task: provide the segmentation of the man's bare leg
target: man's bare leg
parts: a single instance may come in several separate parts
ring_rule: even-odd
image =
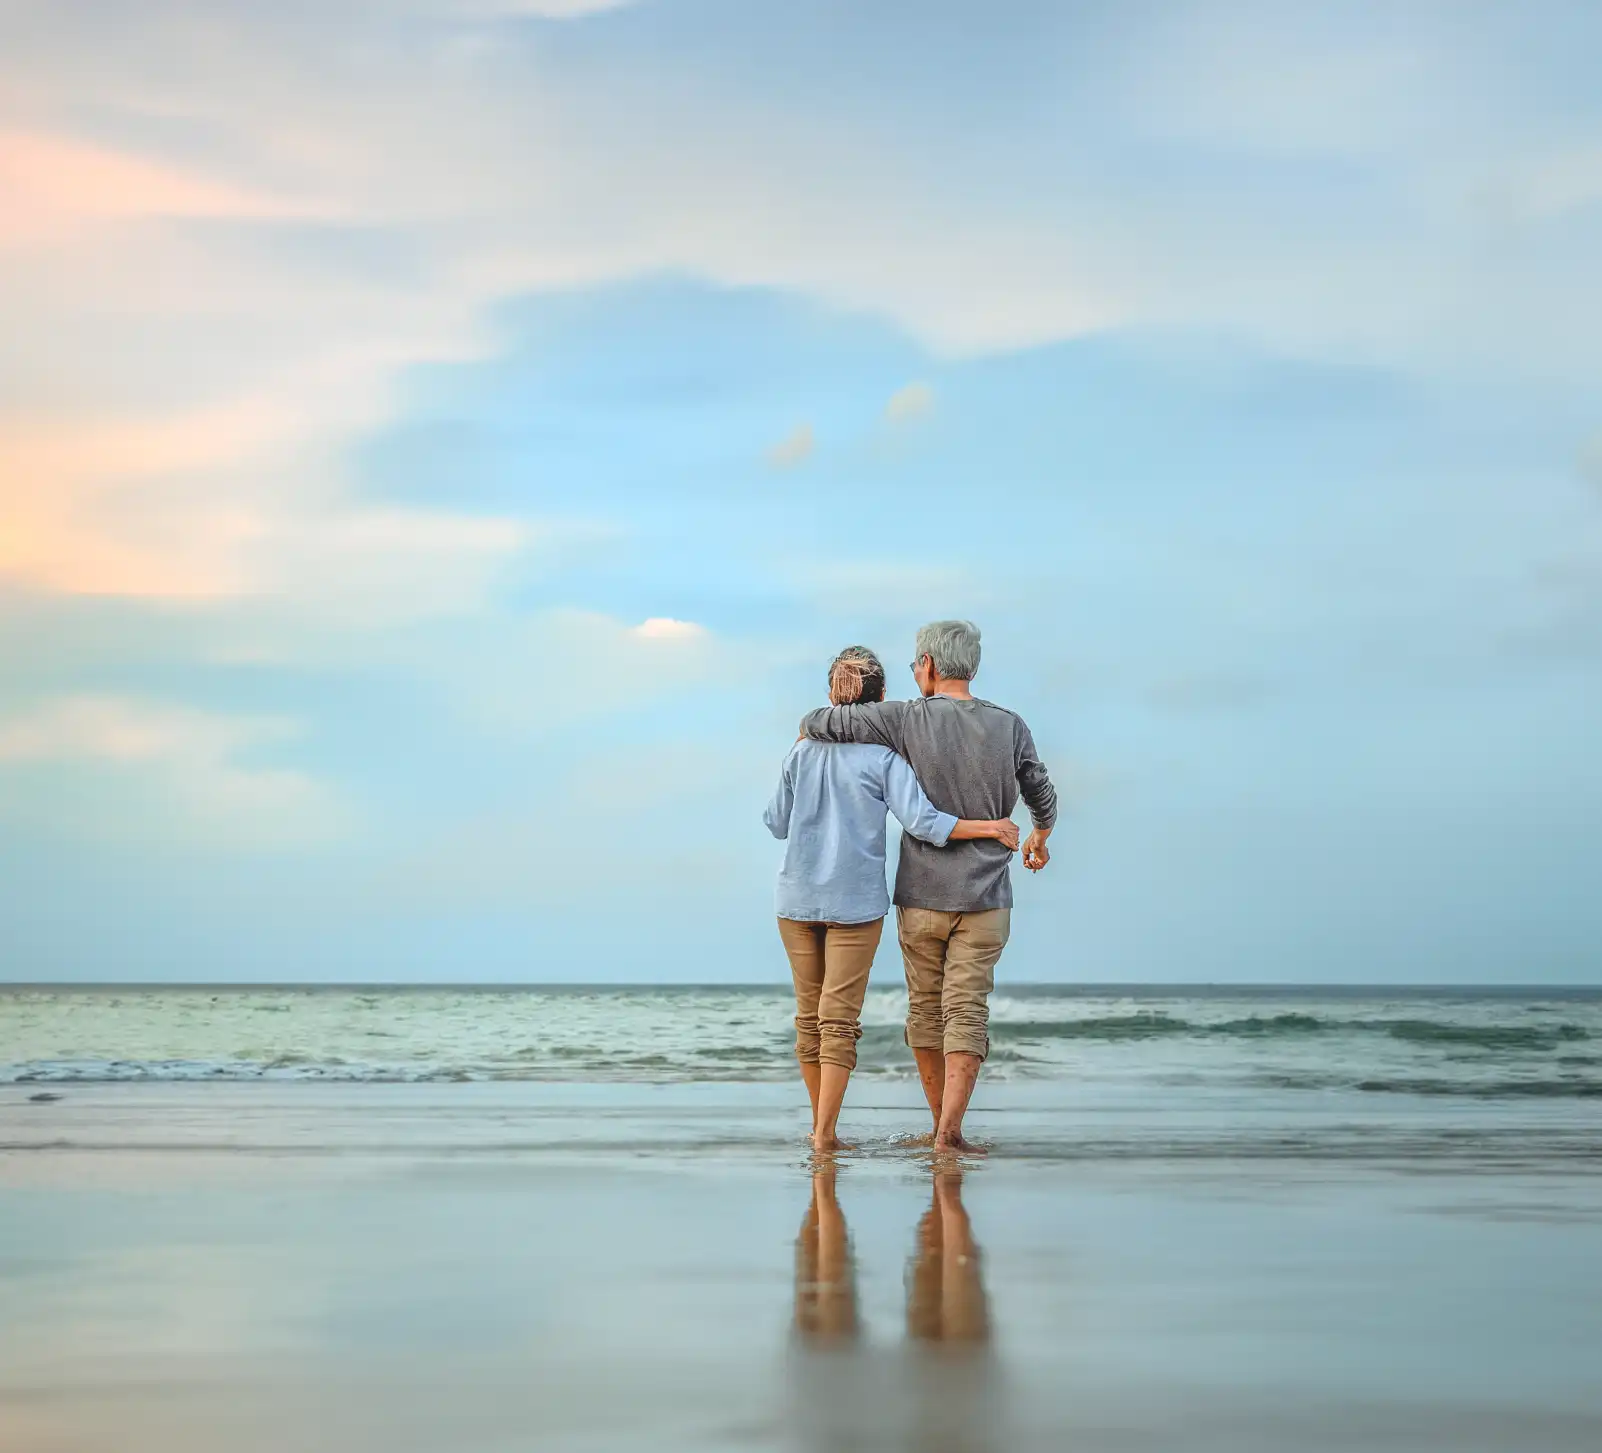
[[[814,1126],[812,1140],[815,1151],[829,1151],[842,1148],[837,1136],[837,1122],[852,1069],[826,1062],[812,1068],[819,1070],[819,1086],[814,1098]]]
[[[931,1112],[933,1129],[938,1132],[940,1121],[946,1081],[946,1058],[942,1049],[915,1049],[913,1052],[923,1090]]]
[[[942,1150],[971,1151],[976,1149],[962,1137],[963,1119],[976,1085],[982,1061],[978,1055],[953,1050],[944,1056],[946,1069],[942,1099],[935,1137],[935,1148]]]

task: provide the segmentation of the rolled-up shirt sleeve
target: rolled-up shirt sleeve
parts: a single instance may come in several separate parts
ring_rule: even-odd
[[[781,774],[781,779],[763,815],[763,822],[776,839],[783,840],[787,838],[794,801],[794,791],[791,770],[791,758],[787,755]]]
[[[923,790],[913,770],[904,759],[898,756],[888,759],[885,777],[885,801],[890,810],[908,833],[935,846],[945,846],[958,821],[957,817],[936,809]]]
[[[1016,775],[1020,793],[1030,813],[1034,826],[1044,830],[1055,826],[1057,814],[1057,794],[1046,768],[1039,758],[1030,730],[1020,718],[1015,718],[1015,753]]]

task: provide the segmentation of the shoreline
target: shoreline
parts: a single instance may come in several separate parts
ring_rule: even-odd
[[[294,1081],[170,1082],[0,1087],[0,1186],[26,1182],[40,1164],[213,1158],[404,1159],[601,1162],[614,1158],[707,1160],[727,1166],[781,1168],[811,1165],[805,1100],[798,1083],[535,1081],[407,1084]],[[982,1083],[972,1114],[972,1136],[989,1151],[972,1166],[1076,1170],[1116,1179],[1125,1172],[1180,1181],[1234,1174],[1323,1177],[1333,1173],[1379,1178],[1539,1176],[1602,1186],[1602,1126],[1582,1103],[1444,1104],[1422,1098],[1379,1106],[1338,1098],[1312,1104],[1292,1096],[1251,1102],[1193,1092],[1182,1104],[1152,1091],[1045,1083]],[[911,1142],[927,1130],[928,1115],[915,1082],[854,1085],[842,1118],[843,1134],[858,1147],[837,1157],[842,1166],[929,1164],[930,1151]]]

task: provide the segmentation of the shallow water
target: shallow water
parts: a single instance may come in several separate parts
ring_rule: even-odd
[[[30,1453],[187,1453],[218,1448],[480,1453],[527,1449],[1202,1449],[1589,1450],[1601,1445],[1602,1143],[1581,1102],[1212,1090],[1176,1099],[1144,1081],[1024,1081],[983,1086],[972,1129],[993,1146],[988,1157],[938,1165],[907,1137],[921,1125],[915,1085],[887,1080],[857,1086],[844,1121],[860,1149],[821,1165],[806,1155],[796,1086],[746,1083],[138,1084],[0,1088],[0,1445]]]

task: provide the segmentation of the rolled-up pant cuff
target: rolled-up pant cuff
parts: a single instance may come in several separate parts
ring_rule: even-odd
[[[963,996],[946,1006],[937,994],[918,993],[909,995],[909,1008],[904,1038],[910,1048],[951,1053],[968,1053],[985,1060],[989,1049],[988,1022],[988,1003],[982,998]]]
[[[904,1033],[905,1043],[914,1050],[931,1050],[947,1054],[964,1053],[973,1055],[984,1061],[988,1056],[989,1038],[985,1029],[974,1030],[970,1028],[947,1031],[937,1024],[932,1027],[909,1022]]]
[[[797,1032],[795,1051],[797,1059],[804,1064],[826,1063],[854,1070],[857,1060],[856,1042],[862,1035],[860,1024],[846,1021],[820,1021],[799,1016],[795,1020]]]

